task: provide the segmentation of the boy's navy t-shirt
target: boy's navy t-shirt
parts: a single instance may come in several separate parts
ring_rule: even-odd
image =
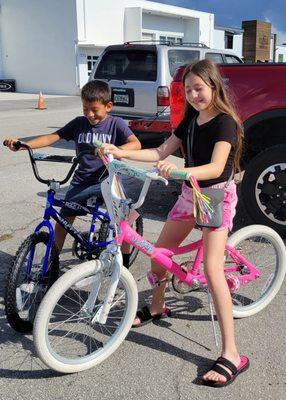
[[[75,142],[76,154],[78,155],[80,152],[90,150],[93,154],[86,154],[81,158],[79,166],[75,172],[71,183],[74,185],[80,184],[89,185],[100,183],[108,174],[106,169],[101,159],[94,154],[95,146],[93,144],[93,139],[98,139],[104,143],[108,143],[120,146],[126,143],[129,136],[133,134],[123,119],[109,115],[104,120],[95,125],[90,124],[87,118],[83,116],[74,119],[68,123],[62,128],[57,131],[60,137],[68,141],[72,140]]]

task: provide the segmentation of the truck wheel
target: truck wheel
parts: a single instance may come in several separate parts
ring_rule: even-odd
[[[286,145],[282,144],[267,149],[253,158],[248,165],[244,175],[241,188],[243,201],[249,216],[253,219],[255,223],[267,225],[271,227],[281,235],[286,237]]]

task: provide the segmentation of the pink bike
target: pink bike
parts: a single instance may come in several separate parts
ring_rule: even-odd
[[[169,271],[171,277],[170,281],[176,291],[184,293],[195,288],[206,288],[206,280],[202,271],[203,257],[202,240],[176,248],[158,248],[139,235],[127,223],[131,212],[142,205],[152,180],[159,180],[167,184],[166,180],[154,172],[136,169],[109,156],[109,176],[102,184],[102,192],[113,226],[113,241],[101,255],[99,260],[91,260],[71,269],[55,282],[45,296],[38,310],[34,324],[34,341],[39,357],[50,368],[63,373],[70,373],[82,371],[99,364],[115,351],[125,338],[130,329],[136,313],[138,300],[137,286],[132,275],[122,264],[121,244],[124,240],[136,247],[144,254]],[[270,228],[259,225],[253,225],[241,229],[229,238],[225,251],[225,274],[233,300],[233,308],[234,316],[239,318],[255,314],[267,306],[277,293],[282,284],[286,269],[286,257],[284,244],[279,235]],[[144,182],[138,201],[134,204],[131,200],[122,198],[116,184],[116,176],[119,172],[140,179]],[[179,265],[171,258],[175,255],[187,255],[189,260]],[[179,179],[188,179],[187,175],[175,171],[171,177]],[[156,280],[149,273],[149,281],[156,286]],[[194,258],[190,257],[189,253],[194,253]]]

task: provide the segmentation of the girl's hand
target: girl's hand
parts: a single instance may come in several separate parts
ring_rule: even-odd
[[[23,148],[16,148],[14,147],[14,143],[18,142],[19,139],[13,138],[6,138],[5,140],[4,138],[5,146],[7,146],[10,150],[15,152],[19,150],[23,150]]]
[[[123,156],[123,150],[120,149],[114,145],[113,144],[103,143],[100,148],[96,150],[96,155],[99,155],[97,156],[102,157],[108,154],[112,154],[116,159],[121,159]]]
[[[169,178],[170,174],[173,170],[177,170],[178,168],[176,165],[165,160],[161,161],[159,161],[156,165],[156,167],[159,171],[161,176],[167,179]]]

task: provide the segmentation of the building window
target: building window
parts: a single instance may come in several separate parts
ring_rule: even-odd
[[[233,49],[233,34],[226,32],[225,33],[225,48],[228,49]]]
[[[156,35],[152,34],[143,32],[142,35],[142,40],[148,41],[152,42],[154,40],[154,36]]]
[[[90,76],[92,70],[98,58],[98,56],[96,56],[88,55],[87,58],[87,62],[88,76]]]
[[[175,42],[175,37],[167,37],[167,41],[171,43],[169,44],[174,44]]]
[[[159,39],[161,43],[165,43],[168,42],[173,45],[178,44],[182,44],[183,42],[183,38],[181,37],[174,37],[162,36],[163,35],[159,36]]]
[[[283,62],[284,56],[283,58],[283,54],[278,54],[278,62]]]

